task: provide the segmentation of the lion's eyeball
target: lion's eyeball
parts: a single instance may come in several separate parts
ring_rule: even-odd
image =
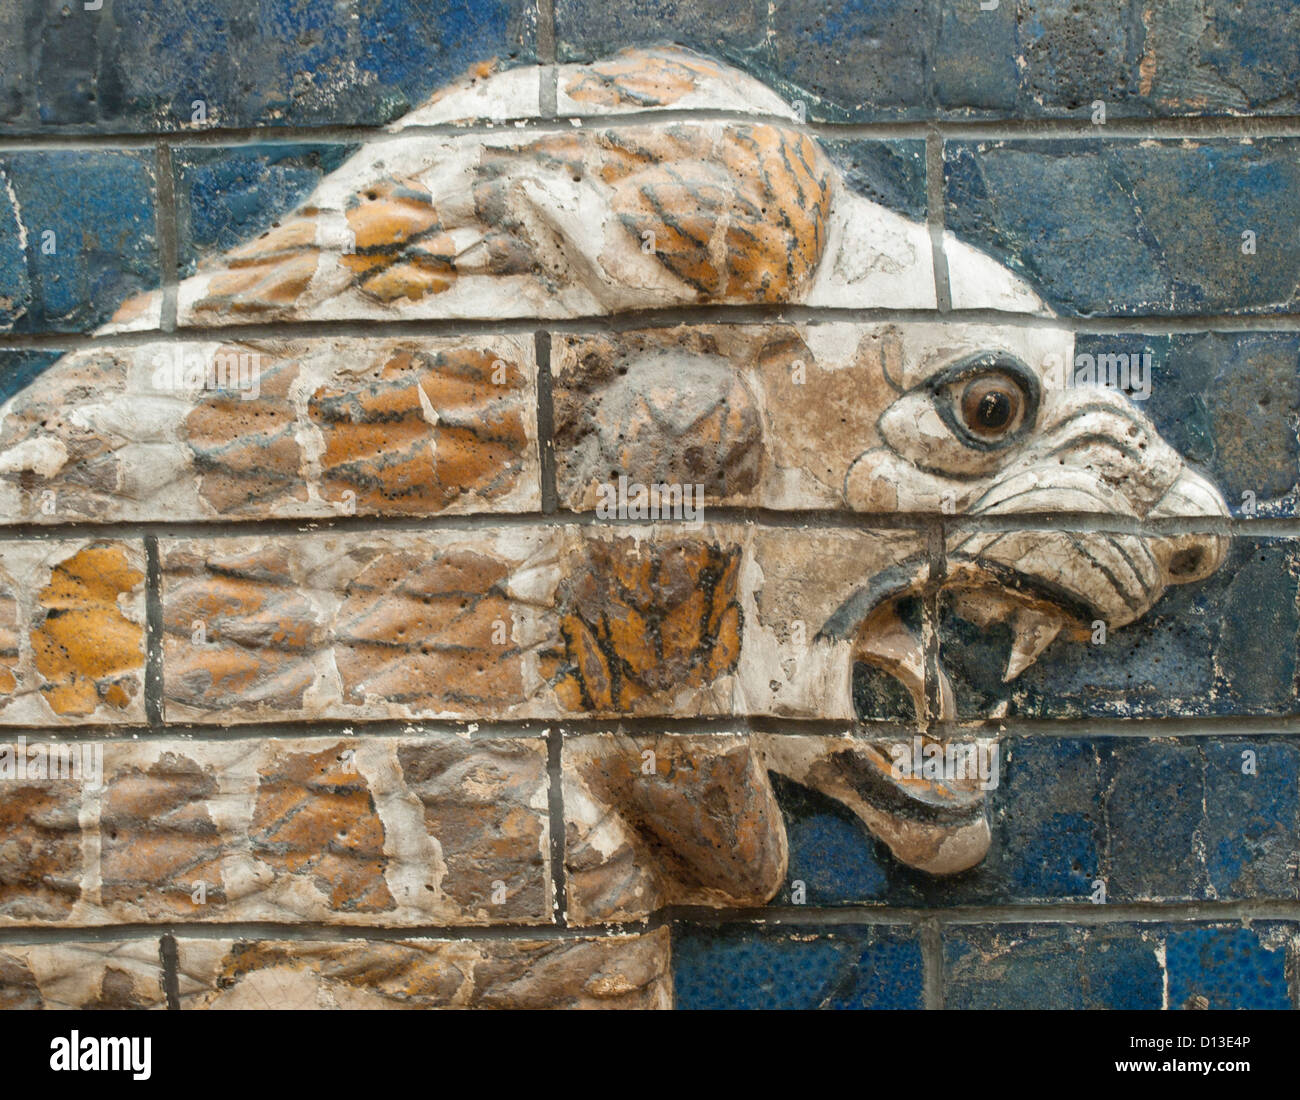
[[[1009,375],[999,372],[991,372],[976,377],[967,382],[960,396],[959,413],[962,424],[971,433],[982,440],[993,441],[1017,431],[1023,417],[1025,402],[1024,394],[1019,384]]]

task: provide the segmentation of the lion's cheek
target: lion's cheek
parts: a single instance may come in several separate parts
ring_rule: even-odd
[[[896,483],[879,464],[877,460],[893,457],[878,449],[867,452],[854,461],[846,477],[845,486],[845,495],[847,506],[860,513],[891,512],[899,510],[899,496]]]

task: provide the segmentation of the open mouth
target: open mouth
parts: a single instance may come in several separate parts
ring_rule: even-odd
[[[1086,641],[1096,620],[1106,617],[1088,601],[1058,583],[990,560],[962,559],[950,561],[945,576],[932,579],[928,560],[916,555],[876,575],[838,608],[821,629],[820,636],[852,643],[854,660],[876,667],[898,681],[910,693],[918,714],[945,721],[957,717],[952,685],[941,661],[937,645],[928,648],[925,632],[903,609],[920,598],[924,600],[943,595],[952,613],[983,631],[1005,623],[1011,639],[1002,677],[1003,683],[1012,683],[1030,667],[1057,637]]]

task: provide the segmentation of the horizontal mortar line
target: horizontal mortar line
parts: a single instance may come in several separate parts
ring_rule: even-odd
[[[762,908],[718,909],[702,906],[667,907],[656,914],[663,922],[713,926],[742,923],[782,926],[812,925],[833,926],[872,924],[921,924],[932,920],[945,927],[997,923],[1032,924],[1064,923],[1097,926],[1117,923],[1300,920],[1300,901],[1289,899],[1220,900],[1125,902],[1098,904],[1082,901],[993,904],[989,905],[965,904],[927,908],[914,906],[890,907],[886,902],[847,904],[840,906],[774,906]]]
[[[948,115],[916,119],[881,119],[865,121],[815,120],[803,123],[782,114],[721,108],[666,108],[610,114],[560,113],[553,118],[537,114],[511,115],[497,119],[481,118],[439,123],[402,125],[400,117],[388,122],[341,124],[158,129],[150,132],[62,132],[40,131],[0,135],[0,152],[38,150],[104,150],[149,148],[161,142],[177,148],[221,146],[305,144],[375,144],[414,139],[445,138],[488,138],[690,122],[779,125],[825,139],[924,139],[927,132],[936,131],[945,140],[1013,140],[1035,138],[1146,140],[1177,140],[1187,138],[1300,137],[1300,115],[1112,116],[1100,126],[1091,122],[1091,109],[1079,117],[974,119]],[[792,95],[790,104],[807,101]]]
[[[204,327],[179,325],[173,333],[158,329],[124,332],[56,333],[0,333],[0,348],[61,351],[67,353],[98,348],[135,348],[165,342],[240,342],[321,338],[398,339],[418,336],[443,337],[531,336],[541,327],[558,336],[606,335],[625,331],[695,325],[766,326],[776,324],[884,324],[981,325],[1039,330],[1065,330],[1077,335],[1140,335],[1152,337],[1206,333],[1300,332],[1300,312],[1156,316],[1047,315],[989,309],[930,309],[816,306],[799,304],[755,305],[715,305],[679,306],[568,318],[358,318],[343,320],[288,320]]]
[[[682,923],[707,927],[743,924],[778,927],[912,926],[935,922],[942,928],[987,924],[1067,924],[1093,927],[1123,923],[1187,923],[1279,921],[1300,921],[1300,901],[1283,899],[1112,902],[1102,905],[1075,901],[922,907],[892,907],[884,902],[850,903],[840,906],[787,906],[728,908],[680,905],[665,907],[644,918],[579,925],[533,924],[375,926],[316,922],[243,921],[174,923],[138,923],[0,928],[0,944],[13,945],[152,939],[167,933],[185,939],[275,939],[299,941],[396,940],[506,941],[515,940],[561,941],[614,936],[633,936]]]
[[[843,738],[876,743],[909,739],[927,732],[910,720],[848,720],[797,716],[733,715],[597,716],[577,715],[547,719],[396,720],[385,718],[320,719],[304,716],[229,724],[182,722],[174,724],[58,727],[29,724],[0,726],[0,747],[24,737],[29,744],[182,742],[196,744],[252,740],[324,741],[345,738],[435,739],[454,736],[478,742],[514,738],[541,741],[554,730],[569,739],[597,734],[633,736],[813,736]],[[1300,714],[1286,715],[1248,715],[1034,718],[974,719],[941,723],[930,733],[941,739],[986,738],[1135,739],[1226,739],[1290,738],[1300,736]]]
[[[1263,737],[1300,737],[1300,714],[1265,715],[1147,716],[1126,718],[1107,715],[1060,718],[1021,718],[973,719],[966,721],[940,723],[934,734],[941,739],[968,737],[1091,739],[1126,738],[1145,740],[1172,738],[1205,739],[1247,739]]]
[[[1065,139],[1070,140],[1175,141],[1191,138],[1238,140],[1242,138],[1300,138],[1300,115],[1259,116],[1245,115],[1190,116],[1161,118],[1109,116],[1103,124],[1092,124],[1089,111],[1085,117],[1030,119],[965,119],[941,118],[929,123],[899,124],[897,134],[891,133],[891,123],[811,123],[808,128],[818,136],[844,138],[911,137],[910,128],[935,130],[945,142],[976,139],[984,141],[1004,141]]]
[[[729,508],[705,509],[703,525],[681,520],[640,520],[615,517],[603,520],[593,512],[512,512],[418,517],[400,516],[342,516],[313,519],[262,518],[225,518],[176,522],[163,520],[127,521],[99,524],[86,520],[57,524],[21,523],[0,527],[0,541],[77,538],[134,538],[150,534],[179,539],[254,536],[260,534],[320,535],[354,533],[381,534],[387,532],[425,533],[544,528],[657,528],[664,531],[681,532],[717,524],[787,527],[826,527],[886,530],[925,530],[932,518],[925,513],[873,513],[868,523],[860,520],[868,513],[775,513],[760,521],[757,510]]]
[[[81,726],[62,731],[48,726],[22,725],[0,726],[0,747],[18,737],[55,743],[63,739],[79,742],[129,743],[178,740],[192,742],[256,739],[299,740],[332,740],[359,736],[412,739],[452,736],[482,741],[510,738],[532,739],[541,742],[555,729],[570,737],[593,733],[622,732],[633,734],[663,732],[664,725],[681,725],[681,732],[711,732],[720,735],[750,733],[749,720],[741,716],[705,716],[686,718],[599,718],[578,715],[563,719],[483,719],[439,720],[351,719],[299,717],[223,725],[188,722],[156,727],[145,725],[91,727]],[[847,729],[849,724],[842,722],[837,727]]]
[[[701,529],[707,538],[717,535],[715,528],[740,526],[754,530],[803,530],[834,529],[858,532],[928,531],[938,519],[951,529],[950,536],[970,532],[1055,532],[1124,534],[1147,538],[1199,534],[1259,538],[1300,536],[1300,517],[1244,518],[1177,516],[1142,519],[1093,512],[1021,512],[992,515],[947,515],[940,512],[858,512],[828,509],[786,510],[705,505],[700,520],[604,518],[592,512],[480,512],[468,514],[421,516],[343,516],[310,518],[216,517],[210,520],[129,520],[101,523],[83,520],[60,523],[0,522],[0,541],[163,537],[175,539],[252,537],[259,535],[318,535],[463,532],[512,529],[595,528],[650,530],[677,536]]]
[[[663,925],[653,918],[639,922],[583,927],[565,927],[554,924],[439,925],[377,926],[312,922],[239,921],[200,923],[141,923],[52,927],[0,927],[0,944],[15,945],[60,943],[66,941],[93,942],[151,939],[169,932],[178,938],[211,940],[229,938],[342,941],[360,938],[381,941],[428,939],[460,941],[545,940],[570,940],[611,935],[636,935]]]
[[[0,136],[0,152],[50,149],[67,150],[102,150],[147,148],[162,143],[175,148],[339,143],[376,145],[420,139],[459,138],[499,138],[573,132],[584,129],[617,129],[684,122],[754,124],[773,124],[810,133],[817,127],[777,114],[710,108],[664,108],[608,114],[567,113],[552,117],[529,114],[438,123],[403,124],[400,117],[387,123],[286,126],[251,126],[161,130],[147,134],[127,133],[31,133]]]
[[[599,717],[575,715],[563,718],[541,719],[486,719],[436,720],[353,719],[290,717],[277,721],[261,720],[224,725],[187,722],[161,726],[137,725],[58,727],[31,725],[0,726],[0,747],[22,736],[31,744],[100,743],[106,744],[175,741],[194,743],[266,739],[289,740],[334,740],[355,737],[416,739],[455,736],[478,742],[514,738],[542,741],[554,730],[569,739],[596,734],[619,734],[629,736],[679,735],[744,736],[760,733],[796,732],[806,735],[858,736],[878,739],[911,736],[916,730],[915,724],[891,721],[852,723],[844,720],[733,715]]]

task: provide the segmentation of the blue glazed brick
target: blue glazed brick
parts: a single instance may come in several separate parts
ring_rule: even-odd
[[[981,10],[980,4],[956,0],[943,0],[940,7],[935,55],[935,83],[938,106],[958,111],[965,109],[998,114],[1016,113],[1020,97],[1020,79],[1016,47],[1016,7],[1012,2],[1000,3],[991,11]]]
[[[1096,99],[1106,103],[1108,112],[1124,106],[1141,94],[1141,65],[1147,43],[1143,20],[1144,6],[1139,0],[1127,0],[1119,5],[1112,0],[1022,0],[1018,5],[1018,54],[1023,60],[1022,111],[1035,102],[1051,109],[1043,113],[1067,113],[1089,108]]]
[[[1291,1008],[1286,975],[1287,949],[1295,940],[1295,926],[1269,922],[1250,928],[1210,924],[996,925],[953,926],[944,931],[944,1006],[961,1009],[1146,1009],[1194,1007],[1216,1009]]]
[[[1293,899],[1300,895],[1300,749],[1284,739],[1255,740],[1190,738],[1179,741],[1115,738],[1096,741],[1101,789],[1099,807],[1108,828],[1101,872],[1110,902],[1211,899],[1234,900],[1257,898]]]
[[[557,47],[562,60],[605,56],[626,46],[678,41],[738,64],[809,104],[812,118],[833,119],[981,115],[1000,117],[1077,116],[1100,98],[1115,117],[1241,113],[1291,114],[1300,109],[1300,13],[1286,0],[1230,5],[1184,0],[1152,5],[1133,0],[1003,0],[994,11],[981,11],[975,0],[832,0],[827,4],[718,0],[557,0]],[[203,98],[222,125],[386,121],[477,61],[497,57],[520,63],[536,59],[536,8],[523,0],[366,0],[344,7],[299,0],[139,0],[85,13],[83,4],[8,5],[0,15],[0,119],[25,130],[47,126],[142,131],[173,128],[189,119],[192,100]]]
[[[916,220],[925,220],[926,214],[925,146],[920,140],[870,141],[824,140],[820,142],[833,162],[840,168],[848,185],[869,199]]]
[[[1246,741],[1231,739],[1204,745],[1206,822],[1201,837],[1210,887],[1219,898],[1300,898],[1300,745],[1282,740]]]
[[[833,800],[783,778],[773,774],[772,781],[785,820],[789,849],[786,884],[770,903],[775,906],[791,905],[793,884],[803,882],[806,904],[823,906],[895,897],[907,887],[900,880],[906,873],[852,813]]]
[[[942,0],[935,64],[938,106],[948,114],[963,112],[1002,117],[1090,117],[1094,101],[1102,100],[1109,116],[1161,115],[1177,109],[1177,104],[1158,102],[1150,93],[1142,63],[1148,50],[1156,48],[1147,31],[1144,6],[1137,0],[1018,0],[1004,0],[992,11],[981,11],[979,5],[961,0]],[[1160,45],[1179,50],[1185,48],[1185,34]]]
[[[1295,938],[1294,926],[1264,924],[1249,928],[1192,926],[1171,928],[1167,937],[1168,1007],[1210,1009],[1292,1009],[1286,973],[1287,941]]]
[[[1093,879],[1100,873],[1104,848],[1103,811],[1097,749],[1092,741],[1029,737],[1004,739],[1000,746],[998,785],[988,795],[993,840],[986,858],[973,869],[958,875],[934,877],[901,865],[853,814],[833,800],[776,775],[772,779],[786,824],[790,852],[787,882],[770,904],[783,907],[791,904],[794,882],[803,882],[808,905],[880,904],[939,907],[960,904],[1067,901],[1076,903],[1088,897]]]
[[[959,894],[961,900],[1007,901],[1018,900],[1078,901],[1088,897],[1101,865],[1101,853],[1105,844],[1097,752],[1093,741],[1020,738],[1001,742],[1000,782],[989,798],[993,840],[986,861],[969,874],[969,884]]]
[[[1005,705],[1007,715],[1038,718],[1116,717],[1121,718],[1247,714],[1284,714],[1297,712],[1296,672],[1300,617],[1297,606],[1300,547],[1292,540],[1236,537],[1221,568],[1205,581],[1169,589],[1141,620],[1109,633],[1103,646],[1057,638],[1034,664],[1009,685],[1001,683],[1012,636],[1004,623],[983,631],[945,611],[941,624],[943,665],[952,681],[961,717],[986,717]]]
[[[1300,9],[1290,0],[1253,0],[1248,4],[1223,4],[1200,0],[1173,0],[1167,3],[1149,5],[1143,19],[1149,24],[1150,98],[1172,112],[1198,114],[1257,113],[1291,114],[1300,102]]]
[[[1106,859],[1103,872],[1109,901],[1136,901],[1205,896],[1205,879],[1198,832],[1203,823],[1204,763],[1202,747],[1194,743],[1115,739],[1101,743],[1099,750],[1105,817],[1108,827]]]
[[[962,111],[1013,117],[1090,116],[1093,101],[1104,101],[1108,117],[1149,117],[1245,113],[1290,114],[1296,111],[1300,81],[1300,14],[1291,0],[1269,0],[1248,4],[1215,4],[1202,0],[1171,0],[1157,5],[1134,0],[1005,0],[989,13],[966,0],[941,0],[937,39],[934,51],[938,107],[952,114]]]
[[[950,927],[944,933],[944,1007],[956,1009],[1159,1009],[1163,1002],[1163,977],[1157,953],[1159,933],[1134,925],[1084,926],[1044,925],[979,925]]]
[[[1294,424],[1300,419],[1300,335],[1293,333],[1204,333],[1157,336],[1123,334],[1083,335],[1076,339],[1076,353],[1151,355],[1151,395],[1142,405],[1164,438],[1218,485],[1235,516],[1249,516],[1248,505],[1253,504],[1256,517],[1297,516],[1297,478],[1300,474],[1300,449]]]
[[[15,152],[0,156],[0,226],[0,331],[84,331],[106,320],[128,296],[160,285],[155,223],[156,191],[152,152]],[[52,253],[45,251],[50,232],[54,233]]]
[[[560,60],[591,60],[628,46],[678,42],[726,60],[773,84],[792,100],[804,100],[812,118],[826,121],[932,117],[1090,117],[1094,100],[1104,101],[1108,117],[1150,117],[1242,113],[1291,114],[1300,103],[1300,13],[1286,0],[1266,0],[1248,5],[1215,5],[1203,0],[1172,0],[1159,6],[1131,0],[1002,0],[993,10],[982,11],[977,0],[835,0],[821,4],[782,0],[775,3],[665,0],[557,0],[557,43]]]
[[[879,926],[865,927],[848,926],[825,931],[728,926],[718,927],[679,925],[673,931],[673,961],[676,1007],[683,1009],[915,1009],[923,1007],[923,965],[919,942],[914,930]]]
[[[1300,747],[1282,737],[1247,739],[1065,738],[1031,735],[1001,739],[998,782],[988,795],[992,841],[985,859],[970,871],[935,878],[900,865],[857,818],[834,800],[777,776],[773,784],[785,818],[790,852],[787,880],[770,905],[790,907],[795,882],[804,883],[805,903],[812,906],[876,905],[943,907],[961,904],[1075,904],[1091,900],[1096,880],[1104,881],[1107,902],[1270,899],[1289,900],[1300,896]],[[1246,750],[1254,772],[1241,770]]]
[[[1300,143],[1282,139],[1245,142],[1127,142],[1081,141],[954,143],[944,149],[947,218],[950,229],[1024,273],[1054,308],[1069,314],[1155,315],[1179,313],[1268,313],[1293,307],[1300,278]],[[1255,255],[1242,254],[1243,233],[1255,233]]]
[[[0,109],[9,109],[12,125],[29,130],[52,126],[94,131],[147,132],[178,129],[191,123],[193,100],[205,101],[209,126],[381,123],[401,114],[478,61],[500,58],[509,63],[535,61],[535,9],[523,0],[361,0],[348,6],[299,0],[137,0],[129,4],[109,1],[99,12],[84,12],[82,4],[31,4],[22,33],[4,36],[0,52]]]
[[[0,328],[10,329],[15,321],[26,314],[31,300],[24,229],[20,221],[18,207],[8,189],[0,189]],[[8,183],[7,173],[3,182]]]
[[[0,4],[0,122],[12,127],[16,120],[21,118],[27,104],[31,98],[31,78],[23,45],[23,29],[25,21],[24,5],[16,4]]]
[[[772,69],[783,80],[809,93],[809,116],[831,120],[877,115],[916,116],[929,113],[930,96],[926,63],[932,13],[928,4],[903,0],[834,0],[812,5],[795,0],[777,0],[770,18],[771,36],[768,40]]]
[[[627,47],[673,43],[739,61],[762,44],[767,30],[767,0],[619,0],[615,3],[595,3],[590,0],[555,0],[556,51],[560,62],[600,59]]]
[[[309,195],[321,177],[337,169],[356,146],[287,144],[177,150],[172,156],[175,168],[182,277],[193,272],[196,262],[207,255],[232,248],[265,232],[283,215],[291,211]]]
[[[63,355],[61,351],[20,349],[0,349],[0,404],[24,388]]]
[[[790,101],[804,102],[809,119],[835,120],[876,117],[925,117],[930,103],[927,51],[934,14],[929,3],[900,0],[832,0],[814,5],[797,0],[777,0],[772,6],[762,0],[626,0],[613,4],[582,0],[556,0],[557,47],[560,60],[592,60],[628,47],[676,42],[734,64],[773,86]]]

